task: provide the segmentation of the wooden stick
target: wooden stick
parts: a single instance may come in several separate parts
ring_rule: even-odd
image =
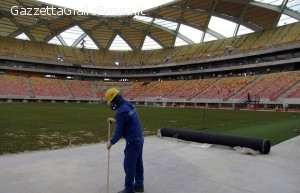
[[[105,192],[109,193],[109,180],[110,166],[110,149],[108,149],[107,164],[107,191]],[[110,130],[111,125],[109,121],[108,123],[108,140],[107,142],[111,141],[110,140],[110,132],[111,128]]]

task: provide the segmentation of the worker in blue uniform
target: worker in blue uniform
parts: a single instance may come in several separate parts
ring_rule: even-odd
[[[144,178],[143,155],[143,149],[144,139],[141,124],[139,119],[138,114],[134,106],[129,101],[125,100],[116,88],[111,88],[106,91],[105,96],[105,100],[112,110],[116,110],[116,120],[110,117],[106,120],[110,123],[116,123],[116,129],[111,139],[107,144],[107,149],[109,149],[123,137],[126,142],[126,146],[124,152],[124,159],[125,183],[125,189],[118,193],[125,193],[144,192]]]

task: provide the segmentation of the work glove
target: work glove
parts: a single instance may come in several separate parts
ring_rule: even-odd
[[[109,142],[107,142],[107,149],[110,150],[110,149],[112,146],[113,145]]]
[[[107,119],[107,122],[111,124],[115,124],[116,122],[116,120],[110,117]]]

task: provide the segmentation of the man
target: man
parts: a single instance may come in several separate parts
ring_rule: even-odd
[[[283,106],[285,112],[286,111],[287,113],[289,106],[289,105],[286,101]]]
[[[144,139],[141,124],[136,110],[132,104],[128,101],[124,99],[117,89],[111,88],[106,91],[105,96],[105,100],[112,110],[116,110],[116,120],[110,117],[106,120],[110,123],[116,123],[116,129],[111,139],[107,144],[108,151],[122,136],[126,141],[126,146],[124,152],[124,163],[123,163],[125,174],[125,189],[118,193],[125,193],[144,192],[144,172],[142,155],[143,153],[143,147]]]

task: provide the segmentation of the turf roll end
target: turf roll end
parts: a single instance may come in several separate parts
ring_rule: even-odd
[[[263,154],[267,154],[270,152],[271,144],[269,140],[267,139],[261,139],[245,137],[226,135],[219,134],[207,132],[190,130],[183,129],[167,128],[161,128],[160,131],[162,137],[168,137],[180,139],[182,140],[196,142],[201,143],[205,143],[221,145],[232,147],[232,148],[237,146],[250,148],[254,150],[258,151]]]

